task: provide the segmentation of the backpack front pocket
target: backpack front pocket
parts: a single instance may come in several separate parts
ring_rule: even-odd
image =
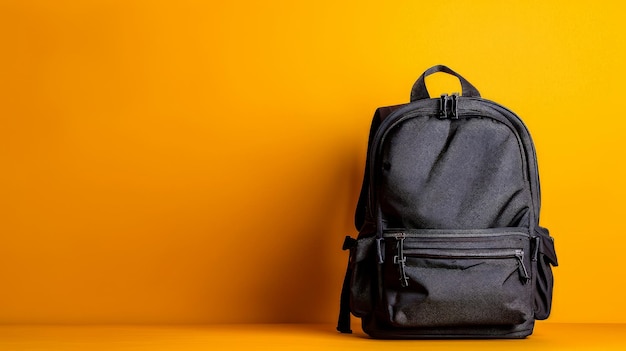
[[[446,232],[429,230],[385,234],[386,257],[383,267],[383,300],[391,324],[400,327],[456,327],[478,325],[488,325],[495,326],[520,324],[532,318],[530,259],[528,255],[530,248],[527,234],[520,232],[486,230],[480,233],[475,230]]]

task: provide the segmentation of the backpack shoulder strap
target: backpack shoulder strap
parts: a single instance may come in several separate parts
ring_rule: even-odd
[[[340,305],[337,330],[342,333],[352,333],[350,315],[350,286],[353,268],[352,265],[352,257],[354,253],[354,249],[357,244],[357,240],[350,237],[351,236],[346,236],[342,249],[345,250],[350,250],[350,256],[348,260],[347,268],[342,287],[340,298]]]

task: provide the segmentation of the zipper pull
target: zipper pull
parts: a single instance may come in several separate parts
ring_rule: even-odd
[[[439,104],[439,112],[438,117],[441,119],[446,119],[448,115],[447,107],[448,95],[446,94],[441,94]]]
[[[524,285],[525,284],[528,283],[531,279],[526,268],[524,264],[524,251],[520,249],[515,250],[515,255],[518,261],[519,267],[520,279]]]
[[[534,236],[536,237],[533,237],[531,243],[533,244],[532,249],[532,254],[531,259],[534,263],[535,262],[538,260],[538,256],[540,248],[540,239],[538,236]]]
[[[406,274],[406,258],[403,251],[403,245],[405,238],[405,233],[400,233],[396,235],[397,244],[396,242],[397,250],[397,255],[394,256],[393,260],[394,264],[398,265],[399,272],[400,278],[399,278],[402,287],[408,287],[408,277]]]
[[[379,264],[383,264],[385,260],[384,249],[384,239],[382,238],[377,238],[376,241],[377,252],[378,262]]]
[[[451,107],[450,109],[451,119],[458,119],[458,102],[457,102],[459,95],[458,93],[453,93],[450,97]]]

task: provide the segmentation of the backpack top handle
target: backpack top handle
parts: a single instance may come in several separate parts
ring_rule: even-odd
[[[441,72],[452,75],[458,78],[461,84],[462,90],[462,96],[471,97],[480,97],[479,91],[463,77],[451,69],[443,65],[436,65],[426,70],[417,80],[412,87],[410,101],[413,102],[418,100],[431,98],[425,84],[425,77],[426,77],[434,73]]]

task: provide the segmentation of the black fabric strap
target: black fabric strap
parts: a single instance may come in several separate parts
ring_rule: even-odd
[[[342,333],[352,333],[351,327],[350,306],[349,307],[350,299],[350,282],[352,274],[352,270],[348,262],[348,266],[344,280],[341,293],[340,302],[340,306],[337,330]]]
[[[342,333],[352,333],[351,327],[350,310],[350,284],[352,273],[351,257],[358,241],[348,236],[346,236],[342,247],[343,250],[350,250],[350,255],[342,288],[340,299],[340,307],[337,330]]]
[[[418,100],[431,98],[425,84],[425,77],[426,77],[434,73],[441,72],[452,75],[458,78],[461,84],[462,90],[462,96],[471,97],[480,97],[479,91],[463,77],[448,67],[443,65],[436,65],[425,71],[417,80],[412,87],[410,101],[412,102]]]
[[[543,254],[549,263],[553,266],[558,266],[558,259],[556,253],[554,242],[554,238],[550,236],[547,228],[541,227],[538,226],[536,229],[540,239],[539,247],[539,251]]]

